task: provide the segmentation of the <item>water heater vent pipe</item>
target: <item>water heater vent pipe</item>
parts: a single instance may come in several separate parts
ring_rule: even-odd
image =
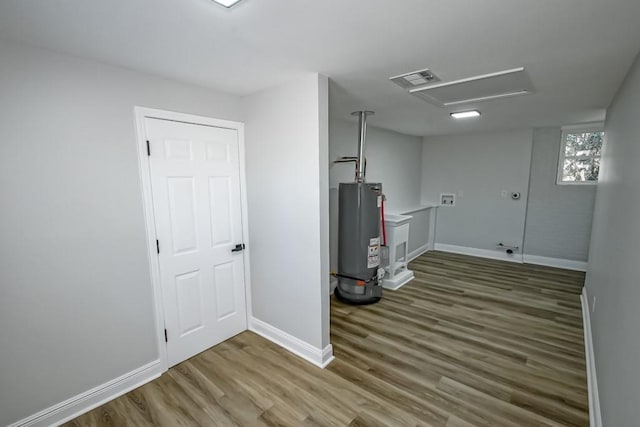
[[[363,183],[365,180],[365,174],[366,170],[365,165],[365,154],[364,156],[366,138],[367,122],[367,116],[375,114],[371,111],[357,111],[350,114],[359,117],[359,136],[356,167],[356,174],[355,178],[356,182]]]

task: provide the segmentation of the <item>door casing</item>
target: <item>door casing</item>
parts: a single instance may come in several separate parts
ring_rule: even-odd
[[[238,134],[239,152],[242,230],[246,247],[244,254],[244,277],[245,285],[247,325],[252,317],[251,302],[250,267],[250,244],[248,230],[248,215],[247,210],[244,123],[143,107],[135,106],[134,113],[136,127],[139,168],[147,242],[147,252],[153,293],[156,334],[161,371],[164,372],[168,370],[167,348],[164,333],[165,327],[164,310],[160,277],[160,269],[156,246],[156,235],[151,183],[150,164],[147,152],[146,131],[144,124],[144,118],[153,118],[199,125],[211,126],[236,130]]]

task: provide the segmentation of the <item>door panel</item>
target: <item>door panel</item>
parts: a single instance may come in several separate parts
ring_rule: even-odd
[[[192,146],[191,141],[183,140],[167,139],[165,142],[165,158],[168,160],[174,159],[172,160],[193,160],[193,155],[191,147]]]
[[[217,312],[218,320],[225,318],[235,313],[235,299],[234,288],[232,285],[234,282],[234,268],[233,263],[225,263],[220,265],[214,266],[214,278],[215,298],[217,305]]]
[[[236,130],[157,119],[145,118],[145,126],[151,149],[150,166],[156,230],[160,248],[159,259],[162,292],[168,339],[167,348],[170,367],[246,329],[246,318],[243,252],[231,252],[235,245],[243,242],[242,232],[238,134]]]
[[[195,183],[193,177],[168,177],[167,184],[169,196],[169,212],[171,220],[171,236],[174,254],[182,253],[197,250],[197,237],[196,224],[195,201]]]
[[[211,218],[212,244],[214,246],[233,243],[232,242],[238,239],[233,235],[233,228],[230,208],[233,203],[231,195],[232,194],[231,183],[228,177],[209,177],[209,194]]]
[[[200,271],[195,271],[176,276],[176,295],[179,318],[178,332],[180,337],[204,327],[204,321],[201,304],[203,298],[201,282]]]

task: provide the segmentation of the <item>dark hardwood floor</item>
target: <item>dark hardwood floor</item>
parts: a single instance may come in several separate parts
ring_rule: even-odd
[[[263,426],[527,426],[588,426],[587,393],[580,294],[585,274],[531,265],[521,265],[432,251],[410,264],[417,278],[397,291],[385,291],[382,303],[361,307],[347,306],[332,299],[331,318],[331,340],[336,358],[325,370],[318,369],[257,335],[247,331],[172,368],[160,378],[69,422],[67,426],[142,426],[146,425]]]

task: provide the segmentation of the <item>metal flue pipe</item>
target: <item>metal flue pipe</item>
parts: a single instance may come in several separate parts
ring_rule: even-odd
[[[357,111],[350,114],[359,117],[359,136],[357,156],[356,171],[356,175],[355,177],[356,181],[361,183],[365,181],[365,144],[366,140],[367,120],[367,116],[375,114],[371,111]]]

